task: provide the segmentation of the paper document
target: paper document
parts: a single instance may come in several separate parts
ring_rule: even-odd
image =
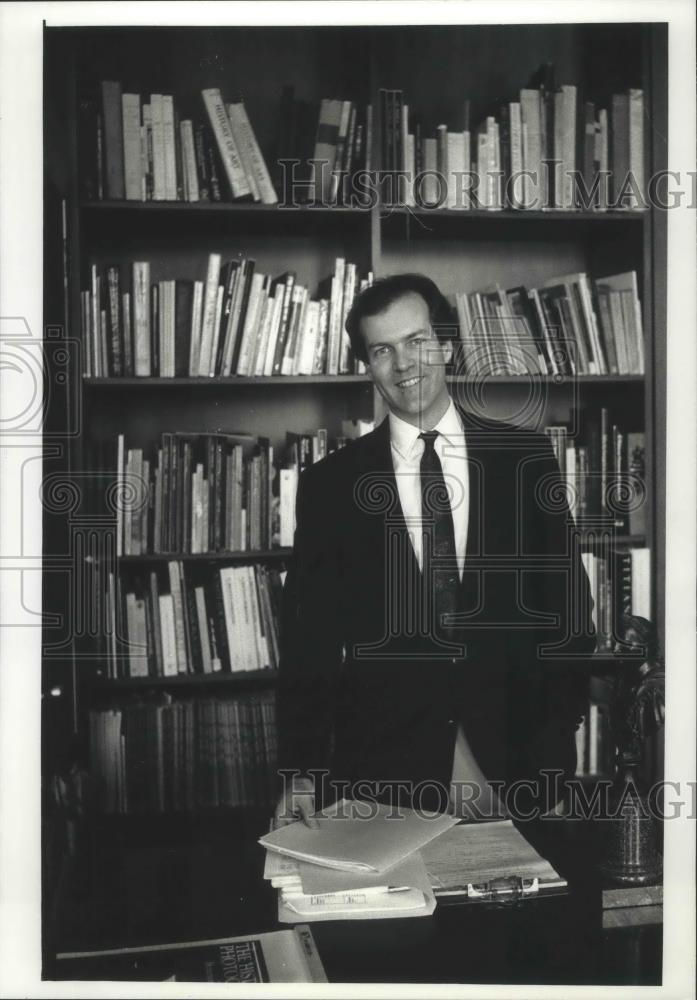
[[[306,921],[363,919],[381,919],[393,917],[414,917],[427,916],[434,911],[436,903],[429,876],[424,866],[420,853],[416,852],[408,860],[381,874],[351,873],[300,863],[301,887],[288,886],[281,889],[279,896],[279,921],[294,922],[301,918]]]
[[[294,884],[300,885],[299,863],[296,859],[266,850],[263,878],[269,881],[274,888],[280,888],[287,885]]]
[[[436,892],[486,882],[492,879],[509,876],[519,876],[525,878],[538,878],[541,883],[555,883],[563,885],[564,881],[550,864],[530,844],[509,819],[496,822],[461,824],[445,832],[423,849],[422,855],[433,886]]]
[[[337,870],[303,862],[297,862],[299,875],[303,891],[308,894],[316,894],[360,890],[378,891],[395,890],[406,887],[412,887],[423,882],[424,865],[420,852],[415,852],[403,861],[381,873],[364,872],[356,873]]]
[[[317,865],[351,872],[383,872],[401,861],[455,825],[458,821],[451,816],[439,814],[421,814],[406,808],[343,800],[318,815],[318,827],[312,830],[299,820],[261,837],[259,841],[267,849]]]

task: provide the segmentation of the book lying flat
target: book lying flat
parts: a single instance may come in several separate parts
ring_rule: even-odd
[[[293,929],[222,939],[100,951],[63,953],[57,955],[57,968],[61,979],[90,980],[212,982],[238,983],[277,982],[328,982],[310,928],[298,923]]]
[[[524,880],[531,892],[560,889],[566,887],[566,882],[556,871],[532,846],[510,820],[481,823],[462,823],[450,829],[424,847],[422,854],[436,897],[451,895],[468,895],[469,886],[474,890],[469,895],[477,897],[477,887],[489,885],[496,880]]]
[[[397,864],[456,824],[457,820],[451,816],[440,814],[425,814],[404,808],[394,809],[388,805],[342,800],[317,815],[318,827],[313,829],[298,821],[282,827],[261,837],[259,842],[269,850],[320,866],[351,872],[383,872]]]

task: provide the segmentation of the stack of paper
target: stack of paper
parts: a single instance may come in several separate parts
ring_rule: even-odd
[[[409,810],[343,800],[318,816],[318,827],[312,830],[299,821],[276,830],[259,839],[268,850],[264,875],[279,891],[279,921],[290,922],[330,919],[362,919],[427,915],[433,912],[436,900],[419,850],[458,822],[452,816],[425,815]]]
[[[540,855],[513,824],[511,819],[493,822],[460,824],[424,847],[423,858],[431,884],[437,896],[466,894],[468,886],[485,884],[497,879],[513,877],[536,881],[538,891],[560,888],[566,884],[549,862]]]

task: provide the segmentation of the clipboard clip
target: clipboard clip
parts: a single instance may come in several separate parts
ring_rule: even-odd
[[[511,903],[524,898],[536,895],[539,890],[539,881],[537,877],[529,878],[518,876],[502,876],[483,883],[468,883],[466,896],[470,900],[476,900],[489,901],[497,903]]]

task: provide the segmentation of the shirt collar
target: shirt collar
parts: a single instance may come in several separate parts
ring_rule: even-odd
[[[391,445],[403,459],[407,460],[412,456],[421,431],[419,427],[407,422],[390,412],[389,416],[390,434]],[[445,440],[450,445],[462,445],[464,441],[464,434],[462,422],[451,398],[447,411],[434,428]]]

